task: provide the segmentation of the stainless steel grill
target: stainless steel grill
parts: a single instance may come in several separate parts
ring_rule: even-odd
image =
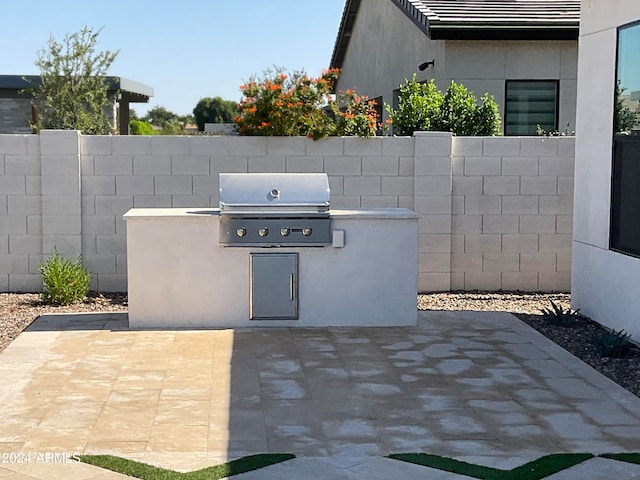
[[[330,244],[331,231],[329,210],[330,200],[330,192],[327,174],[306,173],[221,173],[219,177],[220,191],[220,216],[219,243],[226,246],[253,246],[266,247],[289,246],[324,246]]]

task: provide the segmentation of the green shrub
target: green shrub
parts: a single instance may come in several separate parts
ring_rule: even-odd
[[[398,109],[394,110],[387,104],[384,105],[389,115],[389,120],[393,125],[394,133],[398,135],[411,135],[416,131],[427,131],[438,130],[439,126],[438,122],[443,103],[444,97],[442,93],[436,86],[433,80],[428,83],[422,83],[418,82],[415,75],[411,81],[407,80],[405,84],[400,86],[400,93],[398,99]]]
[[[413,78],[400,87],[397,110],[385,104],[386,109],[389,115],[389,122],[393,125],[394,133],[398,135],[411,135],[416,131],[445,131],[461,136],[477,136],[500,135],[501,131],[501,121],[497,105],[492,96],[485,94],[478,103],[476,97],[463,86],[452,82],[444,94],[438,89],[433,79],[427,83],[418,82],[415,73]]]
[[[55,247],[48,260],[44,261],[40,264],[40,270],[43,282],[43,289],[42,298],[44,302],[53,304],[66,305],[82,301],[86,296],[88,292],[91,275],[88,270],[84,268],[79,257],[73,262],[60,256]]]
[[[617,358],[624,357],[627,353],[630,346],[630,342],[631,334],[625,333],[622,329],[618,331],[611,329],[613,330],[605,330],[600,336],[595,338],[595,344],[599,352],[602,357],[613,357]]]
[[[579,315],[579,310],[572,310],[571,308],[565,309],[561,306],[551,301],[551,308],[544,308],[540,310],[545,317],[547,319],[556,325],[564,327],[569,327],[574,324]]]
[[[159,133],[154,130],[152,125],[150,123],[140,120],[135,119],[130,121],[130,131],[131,135],[156,135]]]

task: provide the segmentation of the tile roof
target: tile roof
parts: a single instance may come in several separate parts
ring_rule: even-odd
[[[580,15],[580,0],[391,0],[406,13],[422,24],[431,29],[459,27],[464,28],[482,26],[486,28],[494,28],[505,27],[516,28],[522,26],[530,28],[539,27],[551,28],[560,27],[572,27],[578,30]]]

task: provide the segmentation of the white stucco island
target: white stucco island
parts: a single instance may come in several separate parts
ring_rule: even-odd
[[[226,328],[280,326],[415,326],[417,319],[416,301],[418,276],[418,218],[414,211],[398,208],[331,210],[332,244],[321,247],[226,247],[219,244],[219,210],[211,208],[133,208],[124,215],[127,231],[127,266],[129,322],[131,328]],[[296,319],[273,319],[252,314],[256,303],[280,294],[270,280],[269,262],[279,257],[294,258],[295,268],[285,295],[295,302]],[[266,265],[261,278],[257,274],[259,265]]]

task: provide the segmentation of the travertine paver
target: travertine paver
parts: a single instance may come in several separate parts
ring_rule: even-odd
[[[462,312],[421,312],[417,328],[324,328],[310,329],[262,328],[238,330],[166,331],[129,331],[125,315],[53,316],[39,319],[0,355],[0,372],[5,380],[0,384],[0,452],[111,453],[185,471],[250,454],[266,452],[290,452],[302,457],[319,457],[327,468],[337,468],[336,459],[359,459],[343,472],[345,478],[356,478],[365,471],[391,471],[420,468],[380,458],[389,453],[424,451],[507,469],[548,453],[640,451],[640,400],[602,376],[509,314]],[[272,472],[287,471],[306,463],[299,459],[294,463],[271,467]],[[29,468],[4,469],[27,476]]]

